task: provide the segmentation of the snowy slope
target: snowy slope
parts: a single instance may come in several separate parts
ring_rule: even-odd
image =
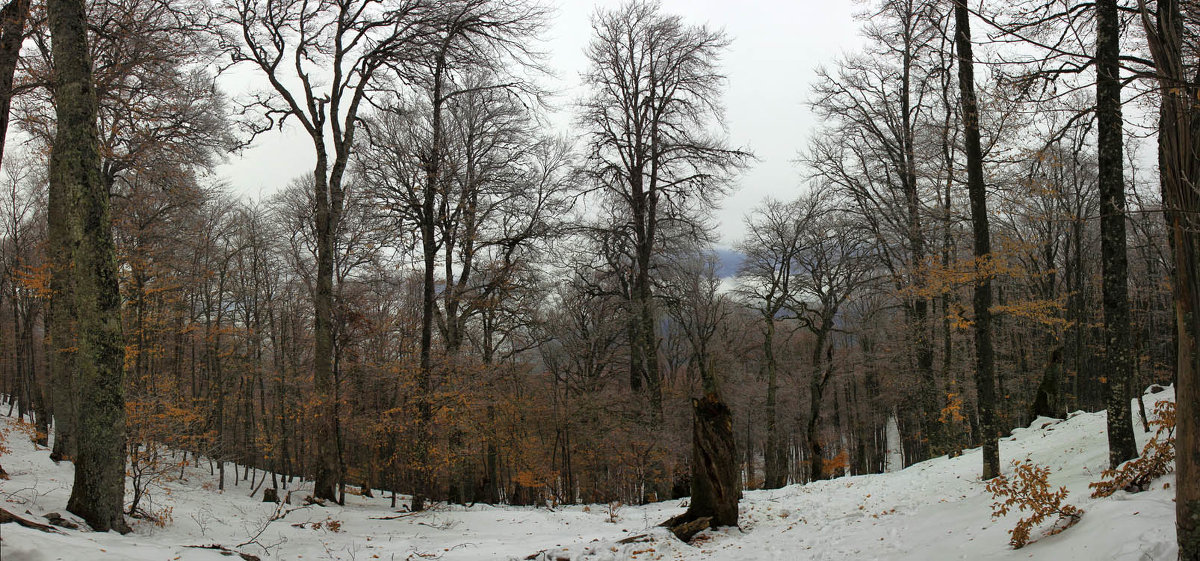
[[[1050,483],[1068,487],[1069,501],[1087,511],[1078,524],[1064,533],[1040,539],[1016,552],[1009,547],[1007,532],[1016,518],[991,520],[990,498],[977,478],[981,462],[978,448],[953,459],[937,458],[895,473],[845,478],[770,491],[749,491],[742,502],[742,528],[704,534],[698,546],[684,545],[653,525],[683,510],[678,501],[618,509],[613,524],[605,506],[546,508],[443,507],[431,512],[387,520],[372,519],[393,515],[386,498],[368,499],[348,495],[347,507],[303,507],[268,525],[256,542],[235,548],[254,536],[275,507],[250,498],[246,482],[218,494],[206,469],[190,471],[188,481],[170,484],[173,522],[163,529],[139,520],[130,536],[72,531],[54,536],[12,524],[0,525],[0,558],[4,561],[49,560],[228,560],[217,551],[184,547],[217,543],[267,559],[414,560],[521,559],[534,554],[548,560],[701,559],[729,560],[838,559],[1087,559],[1175,560],[1173,475],[1156,482],[1150,491],[1132,495],[1122,492],[1105,499],[1091,499],[1087,484],[1097,479],[1107,459],[1104,413],[1082,413],[1063,421],[1040,419],[1001,442],[1002,462],[1026,458],[1054,468]],[[70,464],[56,466],[24,439],[12,438],[13,452],[0,460],[13,479],[0,482],[0,506],[16,513],[64,512],[71,476]],[[339,531],[311,526],[329,520],[340,522]],[[1147,398],[1148,410],[1156,399],[1173,399],[1171,390]]]

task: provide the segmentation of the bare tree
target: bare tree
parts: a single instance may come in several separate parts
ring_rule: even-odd
[[[631,256],[630,270],[620,272],[629,276],[630,386],[647,392],[653,419],[662,415],[662,378],[658,361],[658,337],[655,331],[654,271],[664,239],[672,232],[695,238],[704,236],[700,220],[725,193],[729,178],[751,155],[733,148],[710,128],[720,123],[724,112],[718,100],[723,79],[717,65],[730,40],[723,32],[700,25],[686,24],[681,17],[661,13],[659,2],[651,0],[631,0],[616,9],[596,11],[592,20],[594,36],[586,52],[590,66],[583,79],[589,90],[576,120],[586,131],[585,168],[595,188],[610,201],[616,217],[609,227]]]
[[[1105,379],[1110,467],[1114,469],[1124,462],[1138,456],[1132,428],[1131,383],[1133,362],[1129,318],[1124,171],[1123,132],[1120,67],[1120,17],[1116,0],[1096,0],[1096,111],[1098,142],[1098,181],[1100,197],[1101,239],[1101,260],[1105,339],[1105,361],[1108,366]]]
[[[968,175],[967,182],[970,198],[974,240],[975,271],[973,303],[975,316],[974,326],[976,349],[976,382],[983,454],[982,479],[987,480],[998,476],[1000,471],[998,433],[995,424],[995,392],[991,310],[992,298],[991,275],[989,268],[991,253],[987,205],[987,196],[983,170],[983,156],[980,139],[979,109],[975,94],[973,49],[970,27],[970,15],[964,0],[957,0],[954,6],[955,22],[955,44],[957,49],[960,98],[962,109],[965,151]]]
[[[816,336],[810,360],[809,396],[810,404],[806,435],[809,451],[811,480],[825,479],[832,474],[824,466],[826,447],[819,432],[823,401],[837,365],[833,361],[834,339],[843,305],[853,297],[875,272],[868,255],[867,231],[853,214],[838,210],[829,195],[818,189],[797,200],[797,222],[804,224],[799,242],[802,249],[796,254],[794,268],[796,290],[787,303],[788,308],[804,328]]]
[[[932,1],[883,0],[872,10],[866,32],[873,43],[868,52],[846,57],[831,69],[818,69],[820,80],[814,90],[813,107],[825,122],[825,129],[803,158],[819,178],[846,194],[875,237],[877,251],[902,302],[917,375],[919,415],[920,450],[926,454],[941,448],[938,419],[943,401],[933,364],[934,349],[929,320],[930,296],[925,288],[928,256],[926,224],[929,175],[918,155],[926,140],[922,134],[939,126],[930,107],[937,81],[928,77],[941,70],[933,60],[941,34],[942,8]]]
[[[320,416],[314,494],[318,499],[337,500],[336,487],[340,477],[336,445],[336,405],[333,400],[334,304],[334,244],[345,198],[343,183],[353,147],[360,112],[372,89],[380,86],[387,70],[407,67],[429,43],[432,8],[425,0],[363,1],[300,3],[283,0],[229,0],[223,3],[217,19],[223,30],[221,43],[234,61],[253,68],[270,83],[271,89],[257,94],[243,106],[247,113],[258,111],[266,119],[252,128],[252,133],[264,132],[289,120],[297,121],[311,141],[315,152],[314,187],[317,269],[313,293],[315,353],[314,358],[315,404]]]
[[[1124,174],[1124,123],[1122,115],[1122,69],[1144,74],[1155,65],[1152,61],[1121,52],[1123,6],[1116,0],[1099,0],[1093,3],[1066,3],[1032,0],[1009,6],[1009,20],[1000,22],[984,17],[984,21],[995,27],[1001,40],[1032,45],[1033,55],[1019,58],[1021,71],[1014,81],[1023,97],[1041,100],[1054,99],[1093,84],[1087,80],[1071,82],[1070,78],[1095,71],[1095,103],[1074,115],[1058,133],[1064,134],[1076,120],[1094,117],[1097,135],[1097,172],[1099,192],[1104,355],[1102,383],[1108,416],[1109,462],[1113,468],[1138,454],[1133,434],[1131,404],[1134,360],[1130,324],[1126,227],[1126,188]],[[1094,47],[1089,52],[1089,39],[1094,39]]]
[[[361,173],[396,224],[417,229],[423,268],[422,322],[418,387],[421,394],[417,404],[422,442],[418,443],[417,464],[428,466],[431,447],[434,331],[439,318],[437,286],[438,258],[444,256],[447,308],[440,317],[448,348],[456,352],[463,339],[458,309],[457,281],[470,281],[472,256],[455,267],[459,249],[473,250],[472,232],[458,231],[460,224],[470,230],[478,217],[479,190],[486,180],[479,166],[489,165],[473,157],[489,157],[479,153],[481,146],[501,144],[512,130],[480,137],[480,131],[462,131],[455,127],[471,126],[463,111],[501,112],[484,117],[485,127],[509,127],[519,104],[517,97],[528,96],[537,101],[541,93],[521,70],[539,70],[539,54],[528,45],[540,31],[547,15],[545,9],[525,0],[464,0],[444,4],[440,13],[428,21],[430,47],[399,73],[418,87],[417,97],[383,109],[367,150],[374,155],[359,159]],[[413,510],[421,510],[432,489],[432,481],[425,481],[413,496]],[[520,245],[516,239],[510,246],[514,250]]]
[[[801,239],[807,226],[805,222],[812,214],[806,213],[799,202],[785,203],[769,199],[746,217],[748,236],[738,247],[744,258],[739,270],[740,293],[759,314],[763,324],[763,367],[767,380],[765,412],[767,418],[765,452],[765,489],[780,488],[786,484],[787,476],[786,456],[780,442],[777,411],[778,375],[779,364],[776,355],[776,329],[781,313],[791,301],[797,289],[793,279],[796,256],[803,250]]]

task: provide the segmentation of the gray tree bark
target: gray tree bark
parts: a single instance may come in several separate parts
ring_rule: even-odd
[[[124,344],[121,322],[121,306],[109,206],[109,192],[101,178],[97,120],[97,101],[88,46],[85,4],[82,0],[50,0],[47,4],[55,67],[54,94],[57,118],[57,131],[50,162],[50,187],[62,204],[58,210],[69,234],[63,249],[71,267],[52,274],[69,276],[73,288],[66,302],[74,316],[77,337],[71,350],[59,339],[56,351],[72,356],[76,384],[67,391],[83,396],[78,405],[75,477],[67,509],[85,519],[96,531],[129,531],[123,516],[125,473],[125,418],[123,388]]]
[[[1123,179],[1123,136],[1119,52],[1119,15],[1116,0],[1097,0],[1096,5],[1097,43],[1096,47],[1097,85],[1096,105],[1098,138],[1098,179],[1100,196],[1102,289],[1104,320],[1106,373],[1104,381],[1107,416],[1110,467],[1115,468],[1125,461],[1138,456],[1132,427],[1129,383],[1132,373],[1132,364],[1129,314],[1124,184]]]

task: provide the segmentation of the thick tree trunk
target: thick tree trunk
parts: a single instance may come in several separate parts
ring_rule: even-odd
[[[96,125],[97,99],[92,79],[92,67],[87,43],[86,10],[83,0],[49,0],[47,9],[51,32],[55,70],[54,91],[58,128],[50,160],[50,188],[61,196],[74,244],[67,247],[73,267],[68,271],[56,270],[56,274],[69,274],[74,280],[73,301],[77,327],[74,357],[76,384],[71,390],[81,396],[78,414],[78,453],[68,510],[82,517],[97,531],[129,531],[123,516],[125,473],[125,416],[123,390],[124,341],[121,326],[121,306],[109,207],[109,193],[100,176],[100,152]]]
[[[692,399],[694,417],[692,451],[691,500],[687,511],[683,514],[666,521],[663,525],[672,529],[681,540],[688,541],[696,533],[708,527],[736,526],[738,522],[738,502],[741,497],[731,411],[715,393],[707,393],[702,399]]]
[[[999,449],[995,415],[996,406],[991,304],[992,299],[991,276],[985,269],[991,257],[990,239],[979,127],[979,112],[975,94],[973,74],[973,58],[969,14],[964,0],[958,0],[954,7],[956,26],[955,41],[958,52],[959,66],[958,71],[960,95],[963,110],[965,151],[967,160],[968,184],[972,220],[976,275],[973,300],[975,318],[974,329],[976,348],[976,385],[983,452],[982,479],[987,480],[999,475]]]
[[[1123,176],[1123,131],[1119,55],[1119,14],[1116,0],[1098,0],[1096,4],[1097,36],[1096,52],[1097,80],[1096,110],[1097,116],[1100,211],[1101,215],[1101,253],[1106,375],[1105,380],[1110,468],[1138,456],[1132,426],[1128,381],[1132,374],[1128,293],[1125,200]]]
[[[47,365],[53,390],[50,397],[54,419],[55,436],[50,457],[53,461],[72,460],[77,456],[75,429],[78,422],[78,406],[74,389],[76,379],[73,351],[76,339],[76,324],[74,306],[74,280],[71,274],[72,249],[78,242],[78,232],[70,225],[72,205],[64,186],[51,183],[48,193],[48,255],[51,266],[50,290],[51,294],[47,317]]]
[[[1200,561],[1200,347],[1200,312],[1196,309],[1200,295],[1200,187],[1200,142],[1200,108],[1197,103],[1200,84],[1187,76],[1182,60],[1183,46],[1183,20],[1178,0],[1161,0],[1157,4],[1157,23],[1151,26],[1149,14],[1143,13],[1143,22],[1158,72],[1161,101],[1159,144],[1164,205],[1172,242],[1175,268],[1174,294],[1177,341],[1176,369],[1177,383],[1176,393],[1177,415],[1176,439],[1177,457],[1176,518],[1180,560]]]
[[[817,481],[826,479],[829,475],[824,465],[824,444],[818,433],[823,398],[825,389],[831,376],[833,369],[831,362],[831,357],[827,355],[832,353],[826,342],[828,335],[823,329],[817,335],[817,343],[812,356],[812,376],[810,380],[810,414],[808,419],[806,435],[809,447],[810,463],[810,480]]]
[[[651,262],[651,248],[647,246],[639,249],[638,270],[633,287],[635,312],[634,339],[631,350],[632,366],[631,385],[634,377],[646,383],[643,389],[640,384],[634,389],[647,391],[648,395],[652,423],[656,425],[662,416],[662,387],[657,354],[658,346],[658,339],[655,327],[654,298],[652,284],[649,273]]]

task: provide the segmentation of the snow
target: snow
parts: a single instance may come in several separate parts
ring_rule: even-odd
[[[247,482],[218,493],[206,467],[189,469],[187,480],[168,483],[169,495],[158,500],[172,508],[172,521],[164,527],[136,520],[131,535],[66,530],[64,535],[49,534],[11,524],[0,525],[0,559],[7,561],[92,560],[230,560],[218,551],[185,546],[219,544],[266,559],[405,560],[436,559],[444,560],[523,559],[531,555],[544,560],[597,561],[637,559],[781,560],[786,559],[934,559],[1175,560],[1174,474],[1155,482],[1150,491],[1092,500],[1087,484],[1098,479],[1107,461],[1104,412],[1073,414],[1066,420],[1040,418],[1001,441],[1002,463],[1026,458],[1052,467],[1051,484],[1069,489],[1068,501],[1086,511],[1079,523],[1062,534],[1047,537],[1035,532],[1036,541],[1020,550],[1010,549],[1007,532],[1017,518],[991,519],[991,498],[978,478],[981,451],[971,449],[958,458],[936,458],[893,473],[843,478],[776,490],[747,492],[741,504],[742,527],[704,533],[696,545],[685,545],[654,525],[684,510],[685,502],[675,501],[617,508],[613,523],[607,505],[544,508],[443,506],[428,512],[381,521],[376,518],[395,516],[386,497],[370,499],[348,494],[346,507],[291,506],[284,519],[266,523],[276,506],[250,497]],[[32,519],[50,511],[63,514],[73,470],[68,462],[56,465],[15,432],[9,439],[13,451],[0,459],[12,479],[0,482],[2,507]],[[1174,399],[1172,390],[1146,396],[1148,411],[1157,399]],[[265,525],[257,541],[241,546]],[[1148,437],[1136,425],[1140,444]],[[335,532],[326,522],[340,522]],[[298,498],[308,489],[292,492]]]

